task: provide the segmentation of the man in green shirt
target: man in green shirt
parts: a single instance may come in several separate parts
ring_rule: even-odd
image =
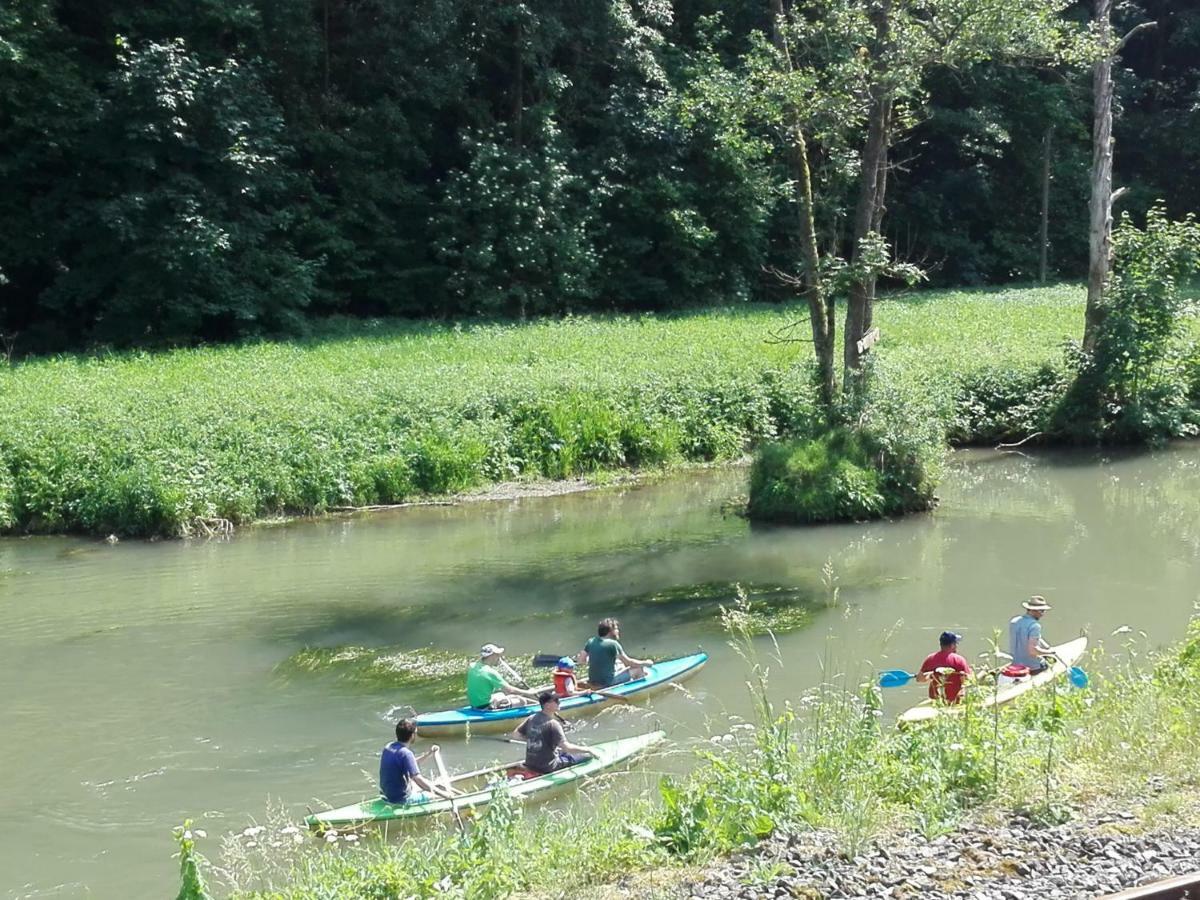
[[[606,687],[639,679],[645,676],[645,670],[653,664],[651,659],[641,660],[626,655],[620,642],[619,621],[607,617],[599,623],[596,635],[588,640],[581,655],[581,661],[588,664],[588,679],[591,686]]]
[[[469,704],[476,709],[502,709],[526,705],[528,701],[536,700],[536,693],[510,684],[500,673],[501,667],[512,676],[514,671],[502,660],[504,648],[488,642],[480,649],[480,659],[473,663],[467,671],[466,690]]]

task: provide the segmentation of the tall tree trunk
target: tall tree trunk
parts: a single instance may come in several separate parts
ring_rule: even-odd
[[[856,204],[851,253],[851,266],[862,265],[863,242],[881,227],[886,187],[887,155],[889,146],[893,95],[891,87],[886,82],[887,73],[880,68],[887,62],[877,61],[874,82],[871,87],[867,137],[862,154],[859,193]],[[860,379],[862,356],[857,345],[871,325],[875,284],[875,277],[866,274],[850,286],[843,339],[844,386],[857,385]],[[875,32],[875,55],[885,57],[891,41],[890,22],[891,0],[880,0],[872,8],[871,17]]]
[[[1049,237],[1048,231],[1049,221],[1051,168],[1051,154],[1054,126],[1050,125],[1045,132],[1043,146],[1043,154],[1041,202],[1039,282],[1045,284],[1048,277]]]
[[[1083,347],[1088,353],[1094,350],[1108,310],[1104,294],[1111,270],[1112,260],[1112,212],[1114,203],[1124,192],[1124,188],[1114,192],[1112,171],[1113,161],[1112,112],[1114,85],[1112,77],[1113,62],[1129,40],[1142,31],[1155,28],[1156,22],[1144,22],[1134,27],[1119,40],[1114,40],[1111,20],[1112,0],[1095,0],[1094,24],[1104,51],[1093,68],[1094,113],[1093,128],[1093,157],[1091,179],[1089,249],[1089,271]]]
[[[851,266],[862,264],[863,241],[872,235],[878,216],[882,214],[883,190],[886,185],[886,165],[891,98],[890,93],[881,86],[875,86],[870,110],[867,139],[862,155],[859,194],[856,207],[851,255]],[[872,313],[873,277],[864,277],[850,286],[843,338],[844,346],[843,360],[847,385],[857,380],[861,370],[861,355],[857,345],[868,329]]]
[[[1111,265],[1112,246],[1111,241],[1113,192],[1112,181],[1113,148],[1112,131],[1112,109],[1113,93],[1112,70],[1113,59],[1111,15],[1112,0],[1096,0],[1094,21],[1104,46],[1103,55],[1094,63],[1093,74],[1094,107],[1093,118],[1093,151],[1089,213],[1089,266],[1083,347],[1086,352],[1093,351],[1105,317],[1104,292]]]
[[[889,101],[885,113],[884,132],[885,138],[880,159],[875,201],[871,229],[873,233],[882,234],[884,216],[886,211],[886,196],[889,162],[890,137],[894,110],[894,104]],[[873,312],[876,295],[877,276],[872,274],[868,277],[866,286],[867,300],[863,322],[863,333],[869,332],[873,324]]]
[[[802,260],[802,286],[809,308],[815,358],[817,363],[820,397],[827,410],[831,409],[836,397],[835,340],[836,326],[834,305],[826,297],[820,273],[820,256],[815,222],[811,172],[806,136],[797,115],[792,124],[787,152],[788,163],[794,186],[794,201],[796,213],[796,229],[793,239],[799,249]],[[792,63],[783,26],[786,20],[783,0],[769,0],[773,26],[771,39],[790,70]]]

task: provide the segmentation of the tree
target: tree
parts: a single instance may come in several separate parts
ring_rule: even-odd
[[[1113,205],[1126,190],[1113,191],[1113,62],[1127,43],[1137,34],[1155,26],[1152,22],[1140,23],[1119,40],[1115,40],[1111,19],[1113,0],[1096,0],[1093,26],[1099,54],[1093,66],[1093,155],[1089,212],[1089,254],[1088,283],[1083,348],[1086,354],[1094,351],[1106,317],[1105,289],[1111,270],[1113,253],[1112,236]]]
[[[980,0],[971,4],[954,0],[852,0],[863,4],[870,26],[864,45],[868,61],[867,130],[861,149],[858,188],[850,250],[850,264],[855,277],[849,293],[843,338],[846,379],[850,384],[860,381],[863,355],[858,342],[871,327],[876,281],[888,259],[879,253],[889,170],[889,152],[898,130],[913,120],[915,101],[928,74],[935,69],[966,67],[997,58],[1016,62],[1053,59],[1066,45],[1066,27],[1061,15],[1067,4],[1058,0]]]

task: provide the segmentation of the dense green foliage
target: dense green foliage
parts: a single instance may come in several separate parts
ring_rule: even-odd
[[[923,456],[939,456],[943,445],[937,435],[930,448],[919,448],[900,435],[903,445],[898,453],[885,448],[878,435],[867,429],[838,426],[817,436],[790,442],[772,442],[760,447],[751,470],[748,513],[753,520],[786,523],[824,522],[873,519],[924,509],[932,503],[936,479],[924,469]]]
[[[618,803],[599,786],[573,808],[520,815],[505,798],[460,834],[451,823],[398,842],[351,834],[326,837],[332,847],[308,848],[294,825],[276,824],[269,835],[227,840],[219,869],[235,897],[280,900],[398,896],[502,897],[521,891],[564,893],[592,890],[605,881],[630,878],[639,869],[699,862],[750,846],[769,833],[815,827],[833,829],[852,856],[869,840],[892,830],[909,830],[932,840],[969,818],[1021,812],[1044,821],[1068,820],[1080,806],[1110,801],[1143,803],[1146,826],[1194,802],[1194,741],[1200,725],[1200,624],[1194,622],[1183,645],[1144,658],[1132,643],[1107,660],[1104,672],[1092,671],[1088,690],[1073,690],[1064,679],[1006,708],[976,709],[968,691],[966,713],[902,732],[881,718],[878,689],[854,683],[872,674],[860,671],[815,688],[794,704],[772,705],[765,671],[733,618],[729,623],[749,664],[757,713],[753,722],[735,722],[692,750],[699,764],[691,774],[664,779],[636,770],[624,779],[644,778],[644,795]],[[571,866],[530,864],[537,859],[571,859]],[[1153,776],[1156,794],[1148,801],[1145,784]],[[657,780],[658,804],[647,796]]]
[[[794,346],[763,341],[802,313],[794,307],[752,307],[670,317],[577,318],[536,324],[451,327],[375,323],[335,330],[301,344],[256,344],[155,354],[63,356],[0,369],[0,527],[22,531],[152,534],[186,534],[199,519],[223,518],[236,523],[277,515],[392,502],[526,476],[562,477],[606,470],[736,458],[766,438],[815,435],[825,422],[816,412],[808,366],[796,363]],[[877,362],[874,430],[880,440],[901,440],[914,426],[961,441],[1027,436],[1027,426],[1048,411],[1018,387],[1046,379],[1045,401],[1052,406],[1066,381],[1061,343],[1078,328],[1082,293],[1075,287],[1025,291],[921,294],[882,303],[878,315],[888,349]]]
[[[789,174],[782,162],[779,121],[745,116],[738,80],[762,60],[771,18],[766,0],[602,0],[595,2],[420,0],[398,4],[364,0],[163,2],[11,0],[0,13],[0,291],[0,336],[15,335],[18,353],[86,346],[173,344],[302,331],[312,318],[331,314],[433,316],[559,314],[587,310],[661,310],[700,303],[768,299],[779,289],[763,266],[795,271]],[[893,172],[884,230],[898,257],[920,262],[946,283],[1000,281],[1036,273],[1043,136],[1051,126],[1051,271],[1072,275],[1082,270],[1090,104],[1082,72],[1028,70],[969,60],[951,69],[932,67],[897,114],[903,164]],[[1143,0],[1159,27],[1125,49],[1117,166],[1137,211],[1166,196],[1173,216],[1197,208],[1200,179],[1192,162],[1200,1]],[[816,89],[814,147],[822,247],[845,251],[858,149],[833,134],[862,124],[838,119],[837,79]],[[821,72],[851,71],[859,49],[838,26],[838,3],[787,4],[827,29]],[[1143,15],[1129,4],[1124,25]]]
[[[1193,404],[1197,347],[1189,333],[1184,316],[1195,304],[1185,296],[1186,283],[1200,271],[1200,227],[1192,217],[1176,222],[1169,221],[1161,206],[1149,211],[1144,229],[1136,226],[1126,214],[1114,234],[1114,263],[1105,297],[1095,348],[1091,353],[1078,353],[1076,378],[1055,413],[1055,426],[1076,439],[1144,443],[1200,433],[1200,418]]]

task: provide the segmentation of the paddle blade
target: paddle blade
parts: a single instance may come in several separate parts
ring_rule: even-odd
[[[1072,685],[1077,688],[1082,689],[1087,687],[1089,683],[1089,677],[1083,669],[1077,666],[1074,666],[1069,669],[1069,679]]]
[[[547,653],[534,655],[531,665],[536,668],[554,668],[563,656],[568,656],[571,654],[550,654]]]
[[[916,676],[903,670],[891,670],[880,673],[879,683],[880,687],[886,688],[903,686],[911,681]]]

